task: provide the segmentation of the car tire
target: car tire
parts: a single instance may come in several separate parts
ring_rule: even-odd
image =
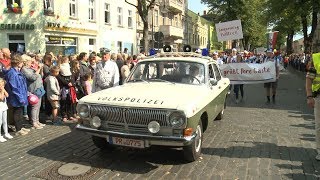
[[[192,162],[196,160],[200,157],[201,153],[203,137],[203,132],[201,119],[199,123],[197,126],[196,133],[197,135],[195,139],[190,145],[186,146],[183,147],[184,154],[184,158],[189,162]]]
[[[107,141],[106,138],[96,136],[92,136],[92,140],[95,146],[102,150],[110,150],[110,151],[114,149],[114,146],[110,145]]]

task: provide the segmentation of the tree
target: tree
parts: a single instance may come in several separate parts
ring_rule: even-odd
[[[154,9],[155,4],[155,0],[136,0],[137,3],[134,4],[130,2],[127,1],[129,0],[125,0],[125,2],[135,7],[136,7],[138,13],[143,23],[143,38],[144,50],[147,52],[149,48],[149,27],[148,16],[149,12],[153,7]]]
[[[320,11],[320,1],[318,0],[298,0],[299,13],[301,17],[301,21],[304,38],[304,48],[305,46],[304,52],[306,53],[310,53],[312,52],[313,38],[317,25],[318,18],[317,15]],[[308,25],[310,25],[311,23],[311,31],[309,35],[308,34]],[[310,20],[311,18],[311,22],[310,24]]]
[[[265,1],[257,0],[249,0],[245,1],[241,0],[201,0],[201,2],[207,4],[209,8],[209,14],[213,17],[211,17],[216,23],[219,22],[229,21],[239,19],[241,20],[243,32],[243,38],[241,41],[244,48],[249,50],[262,45],[266,41],[263,38],[266,31],[266,22],[262,12],[263,12],[264,8]],[[235,46],[234,41],[232,47],[236,47]]]
[[[283,38],[286,37],[286,45],[287,43],[286,50],[287,54],[289,54],[293,53],[293,37],[295,33],[300,31],[301,29],[299,12],[298,14],[296,10],[298,8],[296,3],[294,1],[290,0],[282,0],[280,3],[279,0],[269,0],[267,6],[268,8],[266,12],[265,11],[265,16],[268,17],[267,20],[273,26],[273,30],[279,31],[277,41],[277,48],[280,49],[280,46],[284,44]]]

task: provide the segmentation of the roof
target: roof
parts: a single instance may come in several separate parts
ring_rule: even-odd
[[[193,53],[183,53],[178,52],[174,53],[170,52],[171,53],[164,53],[159,56],[150,56],[146,57],[142,60],[141,60],[138,62],[151,61],[149,60],[156,61],[173,61],[171,60],[178,61],[186,61],[202,63],[208,63],[215,60],[207,56],[201,56],[201,54]]]

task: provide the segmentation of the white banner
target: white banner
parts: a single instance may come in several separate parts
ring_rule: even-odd
[[[232,85],[233,84],[253,84],[271,82],[275,82],[276,80],[276,73],[275,62],[270,61],[262,64],[246,63],[236,63],[224,64],[220,65],[221,72],[223,76],[229,78]]]
[[[239,20],[233,20],[235,21],[230,21],[216,24],[215,27],[216,27],[217,37],[219,42],[224,41],[231,40],[242,39],[243,38],[243,34],[242,30],[241,21]]]

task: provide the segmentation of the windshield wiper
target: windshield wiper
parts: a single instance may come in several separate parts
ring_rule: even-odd
[[[141,79],[133,79],[126,82],[142,82],[140,81],[145,82],[150,83],[148,81]]]
[[[168,81],[163,79],[149,79],[149,81],[157,81],[170,83],[175,84],[175,82]]]

